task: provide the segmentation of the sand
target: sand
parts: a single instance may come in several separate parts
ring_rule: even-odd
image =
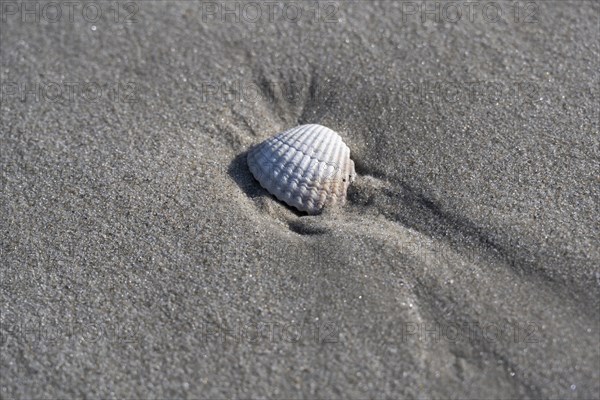
[[[0,398],[317,398],[596,399],[600,397],[600,300],[598,81],[600,7],[592,2],[484,3],[466,6],[398,1],[309,3],[259,3],[152,2],[75,4],[71,14],[64,4],[60,16],[44,3],[3,3],[0,17],[1,141]],[[302,123],[321,123],[339,132],[351,149],[358,173],[346,206],[317,216],[302,216],[265,192],[251,176],[244,161],[247,148],[278,132]]]

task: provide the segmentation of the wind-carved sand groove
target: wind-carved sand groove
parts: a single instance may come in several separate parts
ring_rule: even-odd
[[[257,184],[248,169],[245,153],[235,158],[236,179],[244,182],[246,193],[253,197],[262,199],[260,213],[269,216],[298,236],[304,236],[309,244],[324,243],[331,247],[340,238],[360,246],[365,240],[380,243],[383,249],[398,253],[388,259],[389,266],[373,265],[373,269],[386,268],[401,275],[407,289],[399,292],[397,287],[389,287],[381,296],[399,296],[415,305],[415,314],[407,320],[442,326],[452,322],[470,326],[492,324],[499,327],[504,322],[502,315],[480,313],[481,302],[476,297],[464,298],[471,290],[494,293],[510,292],[515,284],[534,298],[544,299],[542,309],[537,302],[524,309],[517,304],[504,304],[511,315],[519,313],[521,321],[543,321],[551,319],[552,309],[573,309],[573,324],[564,328],[575,335],[579,328],[589,326],[583,319],[586,312],[578,310],[567,290],[558,288],[537,268],[536,262],[528,259],[527,253],[516,249],[497,235],[456,212],[446,209],[420,188],[376,169],[358,155],[354,155],[356,179],[348,188],[346,206],[326,209],[322,215],[307,216],[268,197],[268,192]],[[511,382],[519,393],[531,398],[542,398],[544,376],[528,377],[522,374],[520,361],[511,353],[512,341],[501,337],[497,341],[473,340],[463,343],[442,343],[435,351],[416,349],[414,359],[435,357],[453,361],[454,373],[468,378],[488,363],[500,363],[498,367],[502,382]],[[355,255],[351,244],[346,255],[327,251],[320,253],[320,266],[334,274],[316,282],[327,282],[327,291],[339,296],[362,293],[369,297],[381,287],[363,279],[363,275],[342,267],[350,257],[360,257],[359,253],[373,254],[369,249],[358,247]],[[424,260],[421,253],[407,250],[403,245],[407,235],[421,243],[430,254]],[[449,246],[456,261],[447,261],[436,252],[436,246],[441,243]],[[461,291],[445,285],[443,275],[451,274]],[[464,268],[464,262],[470,263],[473,273]],[[343,277],[343,285],[341,280],[330,281],[331,276]],[[362,266],[361,272],[372,274],[368,267]],[[527,344],[535,351],[540,351],[536,344]],[[475,253],[476,261],[470,260],[469,252]],[[322,298],[315,297],[315,304],[323,303]],[[466,338],[469,334],[468,329],[460,334]],[[340,284],[351,289],[339,289]],[[454,305],[449,311],[446,305]]]
[[[532,250],[527,248],[516,248],[491,232],[464,217],[443,209],[437,202],[404,182],[388,178],[385,174],[368,168],[358,157],[355,161],[357,172],[357,179],[349,189],[347,209],[351,212],[376,212],[389,221],[417,231],[435,240],[440,240],[446,243],[458,254],[465,254],[469,260],[475,252],[482,261],[503,269],[509,274],[522,281],[535,280],[536,286],[545,287],[547,292],[553,293],[559,298],[569,297],[564,286],[557,283],[547,276],[531,255]]]
[[[474,268],[484,274],[480,280],[461,269],[452,272],[456,284],[486,292],[496,290],[501,287],[507,292],[516,284],[531,294],[532,298],[546,299],[538,304],[532,304],[524,310],[516,304],[504,306],[522,314],[521,321],[530,321],[530,327],[540,328],[537,322],[552,318],[553,309],[564,307],[576,310],[577,306],[566,290],[554,285],[542,274],[536,274],[535,264],[493,239],[489,233],[468,220],[444,211],[431,199],[402,182],[396,182],[375,171],[369,171],[357,160],[357,169],[360,174],[349,191],[349,201],[345,228],[351,230],[355,224],[357,235],[361,227],[367,236],[377,234],[371,230],[381,230],[382,241],[389,227],[365,223],[369,216],[353,221],[352,214],[378,213],[392,224],[411,228],[420,235],[448,243],[458,259],[462,258],[468,263],[476,263],[466,257],[465,250],[471,247],[478,252],[478,259]],[[458,372],[464,365],[471,373],[480,369],[481,360],[469,355],[474,351],[497,363],[504,372],[504,379],[530,398],[543,397],[543,388],[539,385],[533,385],[520,368],[519,360],[514,358],[509,350],[516,340],[526,344],[535,350],[541,339],[539,329],[527,337],[522,325],[505,321],[501,316],[477,314],[477,305],[464,299],[449,286],[440,286],[439,271],[425,273],[417,269],[405,278],[414,283],[411,291],[417,299],[421,318],[436,326],[459,325],[459,336],[470,339],[462,343],[447,342],[442,347],[447,356],[457,359],[456,368]],[[339,226],[340,221],[322,221],[322,225],[315,222],[326,216],[302,218],[291,228],[296,232],[302,234],[305,225],[308,234],[322,226],[324,231],[335,222]],[[491,341],[487,338],[474,336],[470,329],[476,326],[490,326],[501,329]],[[418,260],[419,253],[410,263],[434,269],[437,264],[447,262],[435,252],[436,261]],[[585,312],[574,313],[574,326],[567,329],[574,333],[578,332],[575,326],[584,326]],[[454,304],[457,308],[450,313],[442,308],[444,304]],[[394,246],[389,242],[384,246]],[[310,220],[304,225],[303,220]]]

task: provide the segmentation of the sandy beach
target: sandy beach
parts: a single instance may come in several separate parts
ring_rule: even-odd
[[[68,398],[331,399],[598,399],[600,395],[600,267],[599,4],[589,1],[481,2],[196,2],[192,1],[76,2],[0,2],[0,399]],[[348,190],[348,204],[314,216],[304,215],[280,202],[259,185],[245,164],[248,148],[279,132],[308,122],[324,125],[339,133],[351,151],[358,177]]]

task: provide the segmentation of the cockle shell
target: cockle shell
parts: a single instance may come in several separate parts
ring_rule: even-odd
[[[280,200],[302,211],[312,214],[317,214],[326,206],[336,204],[343,205],[346,201],[347,188],[354,179],[355,175],[354,163],[350,158],[350,149],[336,132],[324,126],[316,124],[309,124],[295,127],[274,136],[257,145],[248,152],[247,160],[250,171],[263,187]]]

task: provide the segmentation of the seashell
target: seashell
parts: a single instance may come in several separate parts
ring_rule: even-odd
[[[249,169],[260,184],[278,199],[299,210],[312,214],[318,214],[324,207],[336,204],[343,205],[346,201],[347,188],[354,179],[355,175],[354,163],[350,158],[350,149],[336,132],[324,126],[316,124],[309,124],[295,127],[274,136],[257,145],[248,152],[247,159]]]

